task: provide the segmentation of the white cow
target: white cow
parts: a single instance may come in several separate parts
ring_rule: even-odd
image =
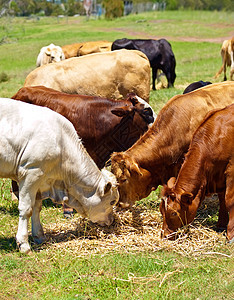
[[[75,209],[82,215],[89,218],[93,222],[102,225],[110,225],[114,220],[112,207],[118,200],[119,196],[114,175],[106,170],[100,171],[83,146],[71,122],[59,114],[47,108],[37,106],[6,98],[0,98],[0,177],[5,178],[9,178],[18,182],[19,186],[19,223],[16,238],[20,251],[26,253],[30,251],[30,247],[28,241],[28,222],[31,215],[32,222],[32,232],[35,242],[39,243],[43,242],[45,238],[39,215],[42,204],[42,199],[49,198],[58,203],[64,202]]]
[[[60,46],[56,46],[52,43],[49,45],[41,48],[40,52],[37,58],[36,65],[38,67],[49,63],[58,62],[65,59],[65,56],[61,47]]]

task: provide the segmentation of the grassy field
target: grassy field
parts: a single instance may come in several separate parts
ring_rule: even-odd
[[[195,223],[196,230],[207,228],[202,237],[196,233],[188,236],[178,244],[160,241],[159,236],[161,225],[160,215],[158,211],[158,191],[152,193],[148,198],[141,201],[138,205],[137,211],[141,219],[141,226],[134,223],[134,211],[121,216],[117,214],[115,223],[110,229],[95,227],[75,214],[73,219],[67,220],[63,218],[61,207],[54,207],[49,201],[45,201],[40,217],[49,241],[45,245],[37,246],[31,241],[33,252],[28,256],[18,253],[15,240],[18,222],[18,203],[10,200],[10,180],[2,180],[0,190],[0,299],[166,299],[234,299],[234,277],[233,246],[227,243],[224,236],[214,231],[217,215],[217,205],[209,207],[210,203],[204,205]],[[199,80],[215,82],[221,81],[223,77],[214,80],[214,76],[221,66],[220,48],[223,40],[234,35],[234,14],[225,12],[170,11],[132,15],[111,21],[92,19],[88,21],[84,17],[27,19],[21,18],[0,18],[0,97],[11,97],[23,84],[28,73],[35,68],[36,58],[41,47],[53,43],[61,46],[67,44],[84,41],[105,39],[111,41],[121,37],[138,38],[165,38],[170,42],[177,61],[175,88],[151,91],[150,102],[157,113],[173,95],[180,94],[189,83]]]

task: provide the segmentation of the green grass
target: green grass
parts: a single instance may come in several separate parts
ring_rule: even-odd
[[[217,244],[214,253],[197,256],[184,256],[169,250],[134,252],[127,251],[92,254],[87,250],[87,256],[79,255],[78,248],[74,252],[69,248],[53,247],[53,243],[60,244],[56,239],[41,247],[35,246],[32,242],[33,252],[28,256],[18,253],[15,241],[18,223],[18,203],[10,200],[10,180],[2,180],[0,187],[0,299],[151,299],[234,299],[234,279],[233,246],[223,243]],[[93,19],[86,21],[85,17],[57,19],[58,18],[40,18],[40,20],[19,18],[0,18],[0,97],[11,97],[23,84],[28,73],[35,68],[36,58],[41,47],[52,42],[61,46],[67,44],[83,41],[105,39],[111,41],[123,37],[135,38],[166,37],[171,43],[177,62],[175,88],[151,91],[150,102],[157,113],[172,96],[182,93],[188,84],[194,81],[201,80],[214,82],[221,81],[222,77],[214,81],[213,77],[221,65],[220,48],[222,39],[233,35],[234,14],[225,12],[178,11],[165,11],[132,15],[111,21]],[[50,201],[45,201],[41,214],[41,220],[44,226],[63,222],[68,228],[72,221],[63,219],[61,207],[54,207]],[[141,200],[138,205],[144,209],[158,210],[159,202],[158,197],[159,191],[155,191],[146,199]],[[207,226],[214,226],[217,219],[217,210],[201,211],[198,219]],[[83,240],[87,238],[84,231]],[[63,233],[64,238],[69,238]]]
[[[183,258],[176,254],[164,252],[152,253],[110,253],[106,255],[97,255],[78,258],[71,254],[68,256],[65,251],[57,253],[36,252],[27,257],[17,253],[13,253],[0,257],[0,268],[1,272],[0,281],[1,288],[0,298],[26,299],[30,298],[35,299],[145,299],[197,299],[232,299],[233,293],[232,272],[233,270],[228,258],[199,258],[199,263],[193,259]]]

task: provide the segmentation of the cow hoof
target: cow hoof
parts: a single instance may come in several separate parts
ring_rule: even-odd
[[[227,230],[227,227],[223,226],[219,226],[217,227],[216,228],[216,232],[221,233]]]
[[[47,240],[46,236],[45,235],[41,237],[33,237],[35,243],[38,244],[42,244],[46,242]]]
[[[30,247],[28,243],[24,243],[19,245],[18,244],[20,252],[25,254],[29,254],[31,251]]]

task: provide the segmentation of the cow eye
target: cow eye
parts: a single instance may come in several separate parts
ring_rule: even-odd
[[[172,212],[171,215],[173,216],[177,216],[177,212]]]
[[[127,179],[121,179],[121,183],[123,183],[127,181]]]
[[[110,203],[111,206],[115,205],[116,200],[112,200]]]

